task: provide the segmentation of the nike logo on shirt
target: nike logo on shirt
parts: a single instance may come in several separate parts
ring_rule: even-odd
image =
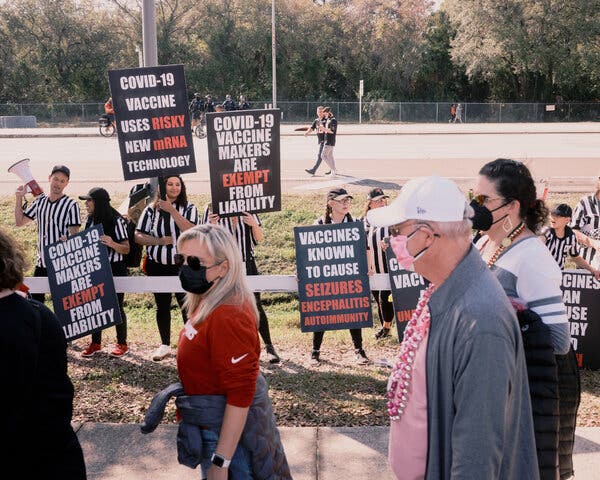
[[[249,354],[247,353],[241,356],[236,358],[234,357],[231,358],[231,363],[233,364],[237,364],[239,362]]]

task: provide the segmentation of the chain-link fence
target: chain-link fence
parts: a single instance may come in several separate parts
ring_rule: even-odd
[[[365,123],[446,123],[450,121],[451,102],[385,102],[377,101],[363,102],[359,109],[359,102],[337,102],[279,101],[277,105],[282,113],[282,123],[305,123],[311,121],[315,116],[316,107],[320,105],[330,106],[338,120],[347,123],[358,123],[359,119]],[[600,121],[600,103],[560,103],[554,104],[532,103],[455,103],[460,106],[462,123],[558,122]],[[91,123],[97,123],[99,115],[103,114],[103,103],[56,103],[52,104],[0,104],[0,116],[18,116],[31,115],[36,117],[38,125],[87,125]],[[251,101],[252,108],[263,108],[271,104],[270,100]]]

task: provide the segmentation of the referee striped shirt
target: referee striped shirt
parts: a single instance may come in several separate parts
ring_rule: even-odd
[[[46,263],[43,257],[44,248],[59,241],[61,237],[69,235],[68,228],[81,225],[79,204],[76,201],[65,195],[52,202],[47,195],[42,194],[23,212],[26,217],[37,222],[38,236],[37,257],[36,266],[46,268]]]
[[[111,236],[112,239],[118,243],[129,239],[126,220],[123,217],[119,216],[115,217],[114,228],[113,232],[103,232],[107,235]],[[111,248],[107,246],[108,258],[110,263],[115,263],[124,261],[124,255]],[[90,217],[86,222],[85,229],[90,228],[93,224]]]
[[[243,216],[238,216],[236,217],[220,217],[218,223],[233,235],[235,239],[242,256],[242,259],[245,263],[247,259],[254,259],[254,248],[258,243],[253,234],[252,227],[243,222]],[[207,207],[203,214],[201,221],[202,224],[210,223],[209,220],[210,211]],[[257,221],[258,225],[262,225],[257,214],[252,214],[253,218]]]
[[[176,245],[178,239],[182,232],[176,224],[171,215],[162,215],[160,210],[149,204],[142,213],[138,222],[137,230],[145,234],[157,237],[162,237],[167,236],[166,231],[166,224],[165,217],[168,217],[168,224],[170,228],[170,233],[173,237],[173,244],[165,245],[146,245],[146,251],[149,259],[157,263],[165,265],[175,265],[174,257],[177,252]],[[198,212],[194,204],[188,201],[185,207],[176,207],[177,211],[186,219],[195,225],[198,224]]]
[[[564,269],[565,262],[567,255],[574,257],[579,256],[580,250],[577,239],[572,229],[567,226],[565,229],[564,237],[560,238],[557,236],[555,230],[549,227],[544,230],[543,234],[545,239],[545,243],[549,250],[561,269]]]
[[[388,227],[376,227],[370,225],[366,217],[359,219],[363,223],[366,233],[367,249],[373,251],[375,273],[388,273],[388,267],[385,253],[380,246],[383,239],[389,236]]]
[[[600,240],[600,200],[595,195],[591,195],[582,198],[576,207],[573,214],[573,219],[571,223],[571,227],[580,231],[591,238],[596,240]],[[595,257],[600,255],[595,249],[581,246],[581,256],[589,263],[593,265]],[[598,262],[597,257],[595,262]]]

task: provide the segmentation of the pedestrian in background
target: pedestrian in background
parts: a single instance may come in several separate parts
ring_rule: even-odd
[[[333,155],[333,151],[336,144],[336,140],[338,124],[337,120],[336,120],[330,107],[324,107],[323,112],[325,121],[321,130],[325,133],[324,140],[324,144],[322,154],[323,161],[329,166],[330,171],[325,173],[325,175],[329,175],[333,178],[337,176],[337,171],[335,161]]]
[[[0,437],[4,440],[0,455],[0,463],[7,478],[37,479],[86,480],[86,471],[82,449],[71,425],[73,407],[74,389],[67,372],[67,344],[63,330],[56,316],[40,302],[26,299],[14,290],[22,283],[26,262],[22,248],[0,228],[0,313],[0,380],[3,390],[0,400]]]
[[[324,107],[319,105],[316,110],[316,118],[308,129],[304,134],[304,136],[311,134],[311,132],[315,131],[317,135],[318,150],[317,157],[315,165],[311,168],[305,170],[309,175],[314,175],[318,169],[322,161],[322,154],[324,146],[325,135],[324,130],[324,125],[326,121],[325,116],[323,111]]]

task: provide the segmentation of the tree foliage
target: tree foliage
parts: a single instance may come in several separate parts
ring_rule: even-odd
[[[356,100],[359,80],[364,79],[366,100],[553,100],[557,95],[567,100],[597,99],[600,81],[600,0],[577,2],[566,0],[445,0],[441,10],[433,11],[431,0],[275,0],[278,99],[319,99]],[[0,5],[0,102],[31,102],[104,100],[108,95],[107,70],[117,68],[129,68],[139,65],[135,46],[142,47],[141,0],[4,0]],[[271,0],[156,0],[157,45],[160,64],[184,63],[189,92],[211,93],[221,99],[226,93],[264,99],[271,97]]]

